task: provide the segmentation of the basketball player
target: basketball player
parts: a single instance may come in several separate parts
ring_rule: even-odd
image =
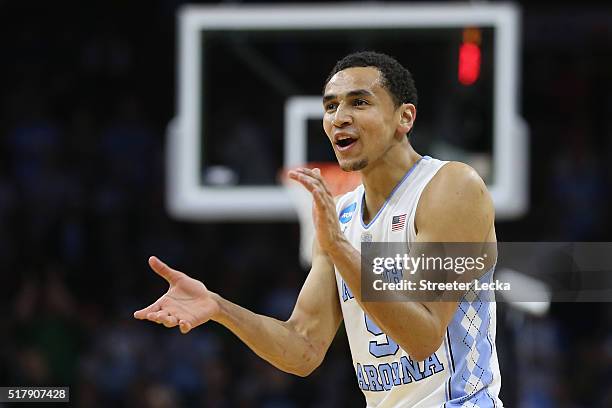
[[[224,325],[261,357],[280,369],[301,376],[307,376],[320,365],[343,318],[349,340],[358,387],[363,391],[368,407],[503,407],[498,395],[501,383],[495,345],[495,303],[482,301],[476,295],[446,302],[363,302],[361,296],[360,243],[364,236],[373,241],[436,242],[496,242],[493,205],[484,183],[474,170],[465,164],[441,161],[415,153],[408,137],[416,118],[417,94],[411,74],[394,59],[386,55],[372,52],[350,54],[336,64],[325,84],[323,99],[324,116],[323,125],[342,170],[361,172],[363,185],[334,200],[317,169],[298,169],[288,174],[312,194],[316,237],[313,247],[312,265],[290,319],[282,321],[256,314],[228,301],[185,274],[169,267],[155,257],[148,259],[151,268],[170,283],[169,291],[150,306],[134,313],[135,318],[149,320],[171,327],[178,326],[183,334],[211,319]],[[492,280],[493,267],[479,279]]]

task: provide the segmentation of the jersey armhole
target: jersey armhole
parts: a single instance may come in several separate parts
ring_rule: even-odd
[[[417,197],[416,202],[410,214],[408,224],[409,222],[409,229],[407,238],[408,242],[415,240],[418,232],[416,225],[416,215],[422,194],[425,189],[443,167],[447,165],[451,161],[442,161],[442,163],[434,172],[429,179],[425,184],[421,186],[417,192]]]

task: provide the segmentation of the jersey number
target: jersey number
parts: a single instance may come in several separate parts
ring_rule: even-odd
[[[389,337],[370,319],[368,315],[364,313],[365,319],[365,324],[367,331],[377,336],[383,335],[385,340],[381,342],[375,341],[369,341],[369,352],[374,356],[378,358],[393,355],[399,350],[399,345],[395,342]]]

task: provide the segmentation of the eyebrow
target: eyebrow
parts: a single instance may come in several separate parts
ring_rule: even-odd
[[[374,94],[370,91],[366,89],[359,89],[348,92],[345,97],[366,96],[374,96]],[[324,103],[330,100],[338,98],[336,94],[328,94],[323,96],[323,103]]]

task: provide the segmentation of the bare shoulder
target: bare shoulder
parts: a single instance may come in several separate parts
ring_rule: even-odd
[[[488,191],[484,182],[477,172],[470,166],[464,163],[453,161],[443,166],[432,179],[423,192],[423,199],[431,198],[436,200],[443,199],[449,200],[454,199],[458,199],[462,202],[468,201],[482,197],[488,196]]]
[[[438,238],[450,241],[461,240],[469,241],[473,239],[480,240],[481,235],[485,234],[483,239],[487,237],[486,233],[492,228],[494,220],[494,208],[490,195],[484,182],[475,170],[467,164],[459,162],[450,162],[441,168],[425,188],[420,198],[415,219],[418,231],[428,230]]]

